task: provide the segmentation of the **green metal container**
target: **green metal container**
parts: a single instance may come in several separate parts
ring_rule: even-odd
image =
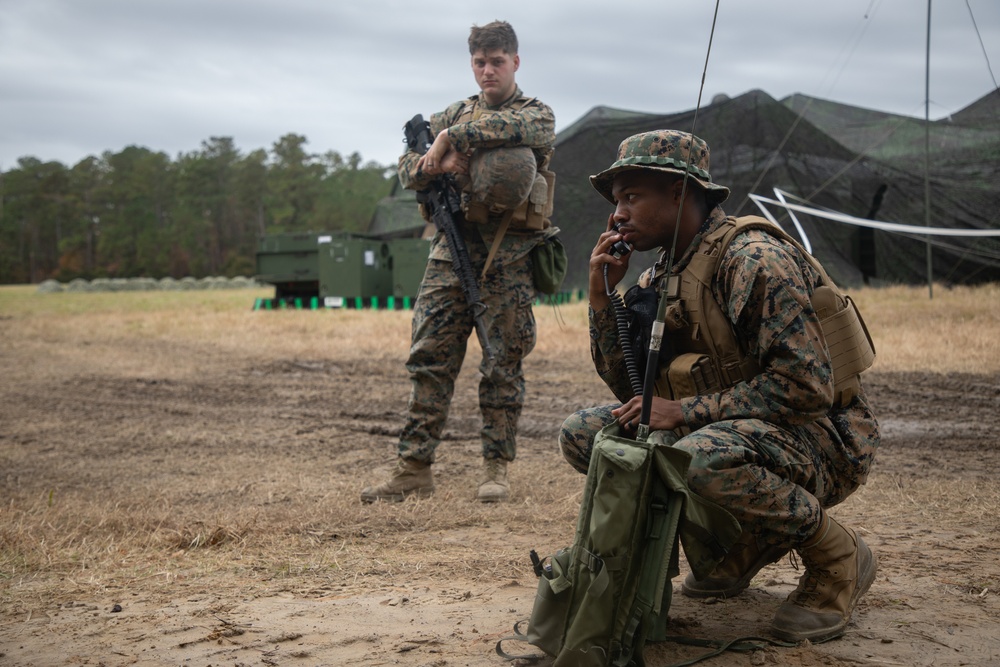
[[[392,295],[397,299],[412,300],[416,298],[427,264],[430,246],[430,239],[408,238],[396,239],[388,241],[390,260],[390,266],[392,273]]]
[[[322,240],[332,238],[333,234],[325,232],[299,232],[270,235],[260,238],[256,255],[256,281],[275,285],[275,299],[317,296],[319,288],[318,255],[318,246]]]
[[[325,306],[335,308],[365,306],[383,307],[392,293],[392,272],[390,266],[390,253],[388,244],[380,240],[353,235],[326,238],[319,244],[318,261],[319,283],[319,295]]]

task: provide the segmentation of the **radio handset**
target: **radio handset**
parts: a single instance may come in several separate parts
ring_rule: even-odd
[[[610,254],[617,259],[631,252],[633,248],[630,244],[626,242],[623,238],[613,244],[610,250]],[[620,233],[620,224],[616,223],[611,230]]]

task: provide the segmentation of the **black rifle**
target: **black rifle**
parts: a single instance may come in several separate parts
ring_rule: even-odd
[[[437,229],[443,233],[452,257],[452,268],[459,281],[473,316],[479,342],[489,360],[495,360],[495,355],[489,343],[485,324],[483,317],[488,307],[482,302],[467,247],[456,224],[456,219],[461,219],[462,214],[458,188],[451,175],[446,173],[435,178],[428,188],[417,192],[417,201],[423,204]],[[422,114],[417,114],[403,127],[408,148],[421,155],[425,154],[432,142],[429,123],[423,119]]]

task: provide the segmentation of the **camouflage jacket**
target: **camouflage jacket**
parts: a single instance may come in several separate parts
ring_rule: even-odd
[[[538,100],[525,97],[519,87],[508,100],[495,107],[488,106],[478,94],[454,103],[442,112],[433,114],[430,119],[431,137],[446,129],[453,147],[461,153],[480,148],[526,146],[531,148],[535,154],[539,170],[546,168],[552,156],[555,137],[555,119],[551,108]],[[515,261],[528,253],[538,242],[539,233],[506,233],[494,261],[502,264]],[[421,155],[413,151],[408,151],[399,158],[397,173],[404,188],[418,190],[427,187],[433,178],[425,175],[416,167]],[[462,230],[468,244],[480,242],[491,245],[499,224],[499,220],[477,225],[463,223]],[[438,231],[432,242],[430,258],[450,261],[450,255],[442,234]]]
[[[878,438],[878,428],[869,411],[863,389],[859,400],[843,408],[833,407],[833,378],[830,359],[810,296],[820,281],[819,273],[790,244],[756,228],[736,236],[726,250],[721,267],[712,284],[713,297],[726,315],[743,350],[755,357],[762,372],[717,393],[687,397],[680,401],[685,422],[692,430],[719,421],[739,418],[760,420],[781,426],[797,426],[828,418],[843,440]],[[597,371],[619,399],[631,396],[612,306],[598,312],[590,311],[592,354]],[[724,223],[726,213],[716,207],[672,272],[680,275],[699,246],[703,238]],[[661,365],[671,361],[661,358]]]

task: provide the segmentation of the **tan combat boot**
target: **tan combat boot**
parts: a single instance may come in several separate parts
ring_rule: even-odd
[[[409,459],[399,458],[395,469],[389,480],[379,486],[370,486],[363,489],[361,493],[361,501],[370,503],[380,500],[399,502],[412,495],[419,497],[428,497],[434,492],[434,484],[430,464]]]
[[[761,542],[751,533],[744,531],[719,565],[703,580],[696,579],[690,572],[681,585],[681,592],[686,596],[694,598],[707,598],[711,597],[728,598],[736,596],[748,587],[751,580],[762,568],[781,559],[789,549],[769,545]]]
[[[507,461],[502,459],[484,459],[484,466],[482,480],[478,488],[477,499],[482,502],[497,502],[506,500],[509,493],[509,483],[507,479]]]
[[[807,639],[815,643],[842,635],[860,597],[867,591],[875,578],[877,562],[870,549],[853,530],[845,528],[825,514],[817,534],[797,549],[806,570],[800,578],[798,586],[780,606],[772,622],[771,632],[777,637],[788,641],[799,642]]]

